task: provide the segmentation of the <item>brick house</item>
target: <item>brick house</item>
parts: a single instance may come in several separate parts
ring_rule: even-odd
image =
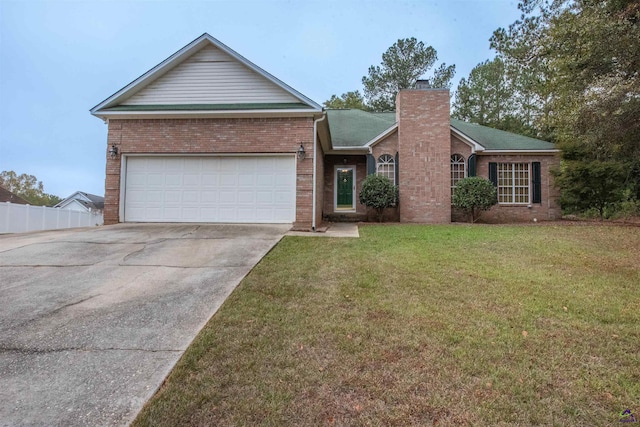
[[[400,203],[389,215],[403,223],[448,223],[460,217],[451,207],[451,194],[457,180],[472,175],[490,178],[498,188],[499,204],[483,215],[483,220],[497,222],[557,219],[560,212],[549,169],[559,162],[557,150],[550,143],[451,119],[448,89],[403,89],[397,96],[397,112],[371,113],[358,110],[324,110],[321,106],[236,53],[206,33],[92,109],[91,113],[108,123],[107,158],[104,215],[105,225],[121,222],[195,222],[292,223],[295,229],[314,229],[324,220],[366,220],[367,208],[358,202],[358,193],[367,174],[376,173],[388,176],[399,187]]]

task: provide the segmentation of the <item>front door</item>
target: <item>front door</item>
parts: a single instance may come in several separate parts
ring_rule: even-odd
[[[351,167],[342,167],[336,169],[336,210],[355,210],[354,197],[354,169]]]

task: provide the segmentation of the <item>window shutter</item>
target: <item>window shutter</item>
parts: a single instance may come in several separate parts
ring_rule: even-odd
[[[497,163],[495,162],[490,162],[489,165],[489,179],[493,184],[496,188],[498,186],[498,182]]]
[[[400,153],[396,152],[395,159],[395,183],[397,187],[399,184],[399,154]]]
[[[375,174],[376,172],[376,161],[375,157],[371,154],[367,154],[366,161],[367,175]]]
[[[470,177],[475,177],[476,175],[476,154],[471,154],[468,159],[468,171],[467,176]]]
[[[533,189],[532,194],[532,203],[541,203],[541,166],[540,162],[532,162],[532,185]]]

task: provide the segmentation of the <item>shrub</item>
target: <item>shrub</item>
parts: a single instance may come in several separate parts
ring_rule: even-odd
[[[386,177],[374,174],[371,174],[363,181],[362,188],[359,194],[359,199],[360,203],[375,209],[377,214],[378,221],[382,223],[384,208],[395,206],[398,196],[398,188]]]
[[[489,180],[479,177],[470,177],[462,179],[458,182],[455,188],[452,200],[453,206],[462,210],[471,215],[472,222],[476,222],[481,211],[487,210],[497,203],[497,193],[495,188]]]
[[[587,213],[591,210],[595,210],[601,220],[611,215],[617,205],[625,200],[625,181],[629,169],[619,162],[594,160],[588,161],[579,161],[573,160],[563,162],[562,169],[554,171],[556,183],[562,190],[561,202],[564,209],[570,212],[583,212]]]

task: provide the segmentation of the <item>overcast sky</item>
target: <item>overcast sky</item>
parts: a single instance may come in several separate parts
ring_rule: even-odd
[[[370,65],[380,64],[382,53],[400,38],[414,37],[437,50],[440,62],[457,65],[453,88],[480,62],[493,57],[488,40],[495,29],[509,26],[519,15],[516,0],[490,0],[324,1],[306,0],[164,1],[140,0],[118,1],[0,0],[0,169],[35,175],[43,183],[46,192],[65,198],[77,190],[104,195],[107,125],[89,113],[90,109],[205,32],[216,38],[246,58],[320,104],[332,95],[362,88],[361,79]]]

